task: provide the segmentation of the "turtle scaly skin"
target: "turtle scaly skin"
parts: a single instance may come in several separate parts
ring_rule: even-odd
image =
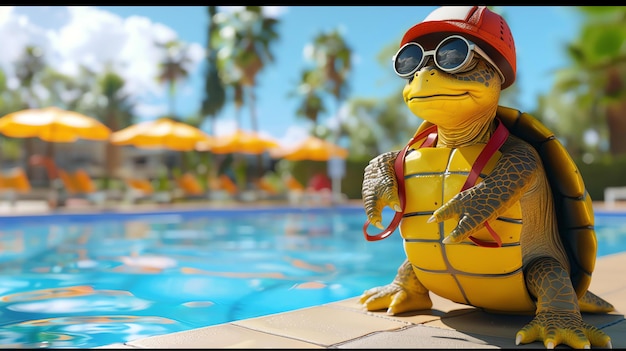
[[[411,147],[404,160],[404,175],[406,203],[400,227],[407,257],[391,284],[366,290],[359,300],[368,310],[386,309],[389,314],[432,308],[429,291],[457,302],[501,313],[534,313],[534,319],[516,333],[516,344],[540,341],[549,349],[563,343],[575,348],[611,347],[610,337],[597,328],[582,321],[581,312],[613,312],[613,306],[587,290],[595,262],[595,236],[591,203],[575,165],[553,135],[531,116],[498,105],[502,80],[492,66],[476,54],[468,71],[451,74],[441,71],[430,61],[410,78],[403,91],[404,101],[413,113],[425,120],[416,134],[433,124],[437,126],[436,147],[420,148],[418,142]],[[382,209],[386,206],[402,211],[394,165],[399,150],[378,155],[365,168],[362,192],[365,212],[370,223],[382,229]],[[462,191],[462,185],[478,155],[494,135],[498,121],[504,124],[510,133],[500,148],[489,159],[474,186]],[[490,224],[502,241],[502,247],[488,248],[472,243],[471,238],[491,239],[484,224]]]

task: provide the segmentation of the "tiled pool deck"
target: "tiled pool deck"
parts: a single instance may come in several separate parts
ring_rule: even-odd
[[[358,297],[312,307],[169,334],[138,339],[129,342],[98,347],[103,348],[143,349],[148,348],[368,348],[493,348],[527,348],[544,349],[543,343],[539,342],[515,346],[515,333],[533,317],[531,316],[499,315],[486,313],[478,309],[456,303],[431,295],[434,305],[432,310],[409,313],[397,316],[389,316],[384,312],[366,312],[357,303]],[[624,318],[626,305],[626,252],[598,258],[596,264],[590,290],[613,304],[616,308],[615,312],[608,314],[582,314],[585,321],[598,327],[611,336],[613,349],[626,349],[626,322]],[[623,212],[626,206],[613,207]],[[599,202],[597,208],[604,208]],[[568,348],[561,345],[556,348]]]

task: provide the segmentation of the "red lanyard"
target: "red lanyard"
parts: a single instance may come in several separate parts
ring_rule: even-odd
[[[371,223],[368,219],[363,226],[363,232],[367,241],[376,241],[384,239],[393,233],[399,224],[404,214],[406,199],[404,179],[404,161],[408,151],[414,143],[421,139],[426,138],[419,148],[434,146],[437,138],[436,125],[432,125],[420,133],[414,136],[398,155],[395,160],[394,167],[396,177],[398,185],[398,192],[401,208],[401,212],[396,212],[391,222],[384,231],[376,235],[369,235],[366,230]],[[494,133],[475,161],[464,185],[461,191],[465,190],[475,184],[481,171],[492,156],[503,144],[509,135],[508,131],[502,122],[496,119],[498,124]],[[501,247],[501,240],[499,237],[487,222],[483,223],[496,242],[488,242],[480,240],[470,236],[470,239],[479,246],[492,247]]]

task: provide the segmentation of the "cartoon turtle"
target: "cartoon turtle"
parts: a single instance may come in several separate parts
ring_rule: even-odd
[[[576,165],[552,132],[529,114],[498,105],[501,91],[514,83],[516,72],[516,56],[513,36],[504,18],[484,6],[440,7],[406,32],[393,59],[395,73],[409,81],[403,91],[404,101],[412,112],[424,120],[412,139],[403,150],[383,153],[372,160],[365,169],[362,192],[367,221],[362,230],[369,241],[384,239],[399,225],[407,257],[391,284],[366,290],[359,300],[369,311],[386,309],[389,314],[432,308],[429,292],[459,303],[498,313],[534,314],[533,320],[516,333],[516,344],[542,341],[547,349],[563,343],[575,348],[612,347],[609,335],[583,321],[581,312],[603,313],[613,311],[615,307],[588,290],[596,257],[596,242],[592,204]],[[386,205],[397,211],[391,223],[381,234],[371,235],[366,231],[370,223],[382,229],[382,210]]]

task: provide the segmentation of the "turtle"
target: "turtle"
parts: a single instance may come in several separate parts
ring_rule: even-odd
[[[459,303],[473,306],[495,313],[534,314],[533,319],[515,334],[516,345],[542,340],[547,349],[562,344],[577,348],[596,346],[612,347],[610,337],[601,330],[583,321],[581,312],[604,313],[614,311],[613,305],[588,290],[595,263],[597,247],[592,201],[576,164],[553,132],[531,114],[499,104],[501,92],[515,81],[515,47],[510,29],[502,17],[484,6],[444,6],[435,10],[405,33],[398,51],[393,58],[395,73],[408,81],[403,90],[403,98],[412,113],[424,120],[403,150],[389,151],[374,157],[365,168],[361,194],[367,220],[362,230],[369,241],[384,239],[399,227],[407,256],[391,283],[366,290],[358,300],[369,311],[385,309],[390,314],[433,308],[429,292]],[[387,205],[397,212],[388,227],[378,235],[371,235],[366,231],[370,224],[382,229],[382,210]]]

